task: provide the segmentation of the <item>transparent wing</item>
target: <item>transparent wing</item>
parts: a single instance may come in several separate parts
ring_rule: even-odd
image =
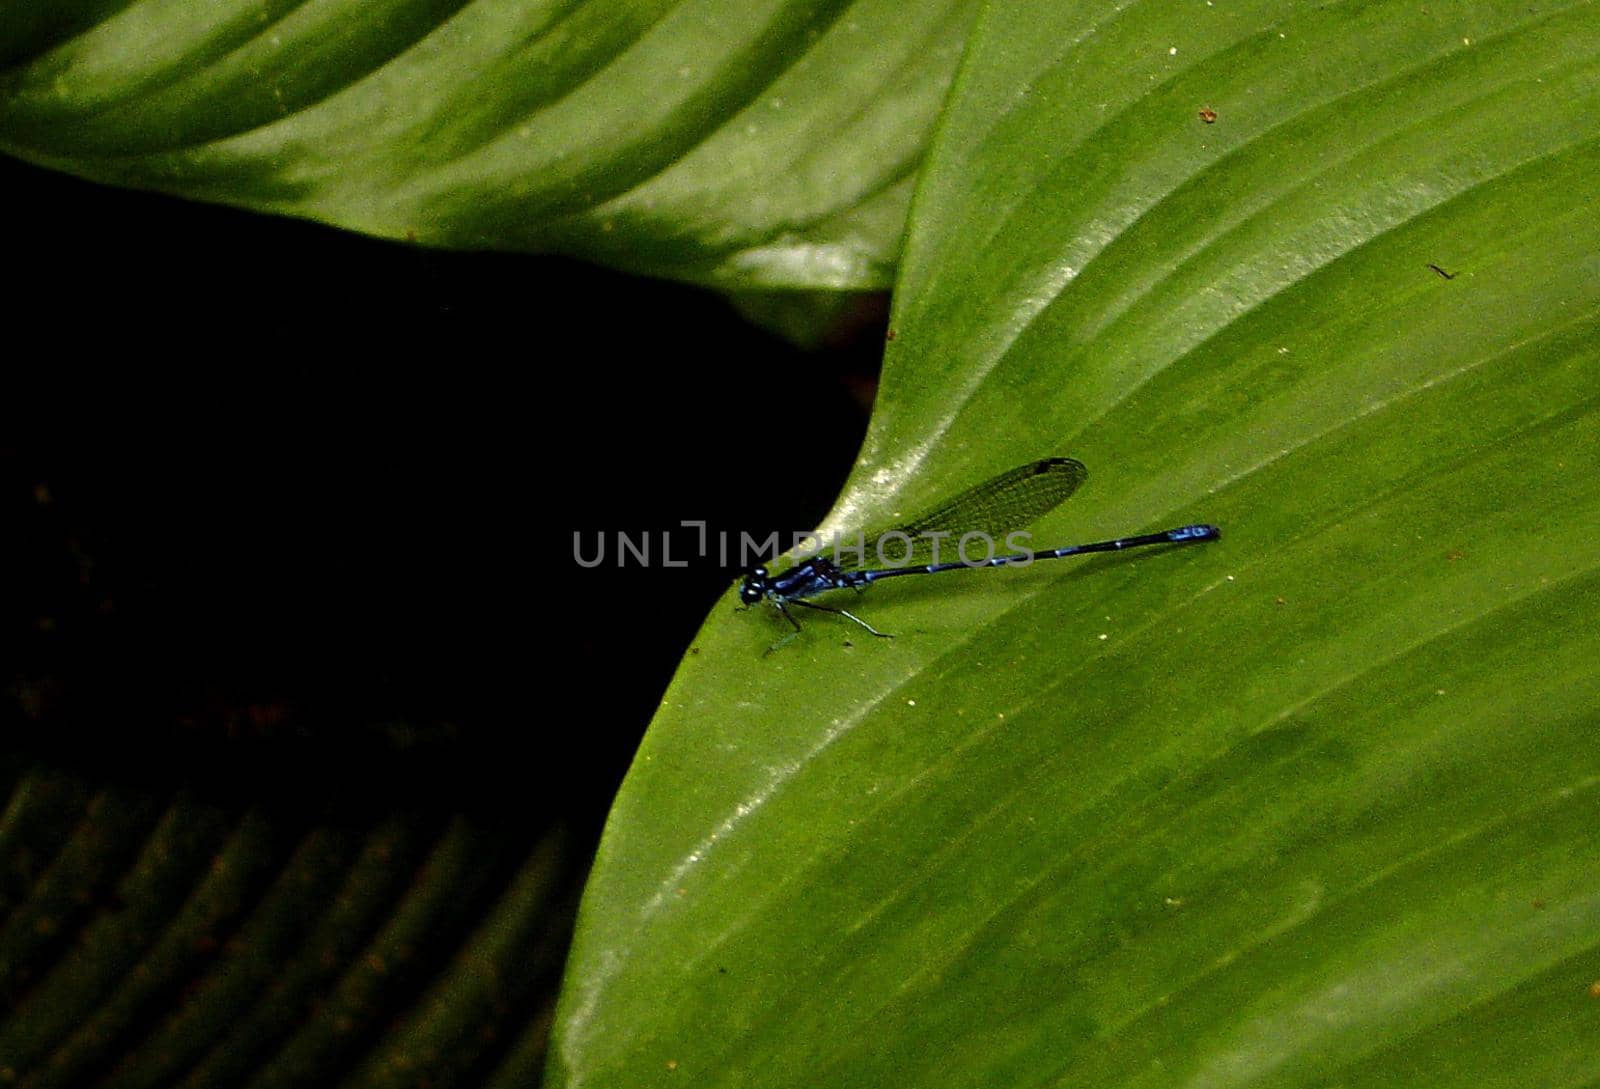
[[[939,561],[957,560],[957,544],[966,533],[981,533],[993,540],[997,554],[1006,552],[1005,537],[1030,525],[1073,495],[1087,478],[1086,466],[1072,458],[1049,458],[1026,464],[962,492],[937,507],[893,529],[866,535],[865,557],[844,554],[840,566],[849,568],[917,565],[932,562],[934,539],[926,535],[939,532]],[[984,554],[982,544],[968,550],[969,557]],[[911,540],[909,557],[906,542],[896,534]]]

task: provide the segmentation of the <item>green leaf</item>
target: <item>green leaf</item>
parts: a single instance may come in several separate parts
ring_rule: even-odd
[[[19,0],[0,13],[0,150],[88,178],[309,218],[371,234],[441,246],[570,253],[633,270],[742,288],[879,288],[887,285],[897,258],[911,185],[971,18],[972,0],[680,0],[555,0],[510,4],[431,0],[226,0],[216,3]]]
[[[784,629],[769,615],[719,606],[671,686],[615,805],[584,903],[552,1046],[552,1083],[567,1086],[1568,1086],[1600,1080],[1592,981],[1600,976],[1600,545],[1600,4],[1467,3],[1080,5],[1030,0],[991,7],[980,21],[921,184],[898,285],[883,387],[868,443],[828,528],[890,523],[995,472],[1045,454],[1081,457],[1092,475],[1076,499],[1040,526],[1035,540],[1062,543],[1203,520],[1221,523],[1224,539],[1206,546],[882,584],[853,605],[894,641],[819,617],[789,648],[762,656]]]

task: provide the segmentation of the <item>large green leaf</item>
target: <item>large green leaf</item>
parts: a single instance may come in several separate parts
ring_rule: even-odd
[[[818,620],[790,647],[762,657],[782,628],[768,615],[719,607],[674,681],[616,803],[580,918],[552,1051],[554,1083],[567,1086],[1590,1085],[1600,1078],[1600,754],[1600,215],[1600,4],[1440,3],[1070,5],[1034,0],[990,7],[978,27],[916,199],[882,391],[868,445],[830,524],[879,523],[1031,457],[1070,452],[1090,465],[1089,484],[1037,537],[1075,540],[1204,519],[1225,527],[1217,545],[877,586],[858,606],[893,642]]]
[[[572,253],[629,269],[735,286],[860,288],[886,286],[898,253],[911,185],[971,18],[972,0],[540,0],[528,4],[445,0],[224,0],[216,3],[14,0],[0,14],[0,150],[85,177],[311,218],[373,234],[437,245]]]

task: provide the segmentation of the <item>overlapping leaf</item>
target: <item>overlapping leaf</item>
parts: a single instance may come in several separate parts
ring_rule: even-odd
[[[432,0],[235,0],[212,4],[25,1],[0,12],[0,150],[93,179],[317,219],[342,227],[434,245],[569,253],[639,271],[731,287],[885,287],[898,254],[910,187],[972,16],[971,0],[759,0],[555,0],[518,4]]]

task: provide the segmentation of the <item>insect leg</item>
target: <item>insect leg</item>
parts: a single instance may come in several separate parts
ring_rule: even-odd
[[[794,628],[795,633],[799,633],[801,628],[794,616],[790,613],[784,602],[780,599],[774,598],[773,600],[776,607],[784,617]],[[795,604],[805,604],[800,601]]]
[[[865,621],[844,609],[825,606],[803,601],[795,600],[793,604],[812,609],[841,615],[856,623],[875,636],[882,638],[893,638],[892,634],[880,632]]]

